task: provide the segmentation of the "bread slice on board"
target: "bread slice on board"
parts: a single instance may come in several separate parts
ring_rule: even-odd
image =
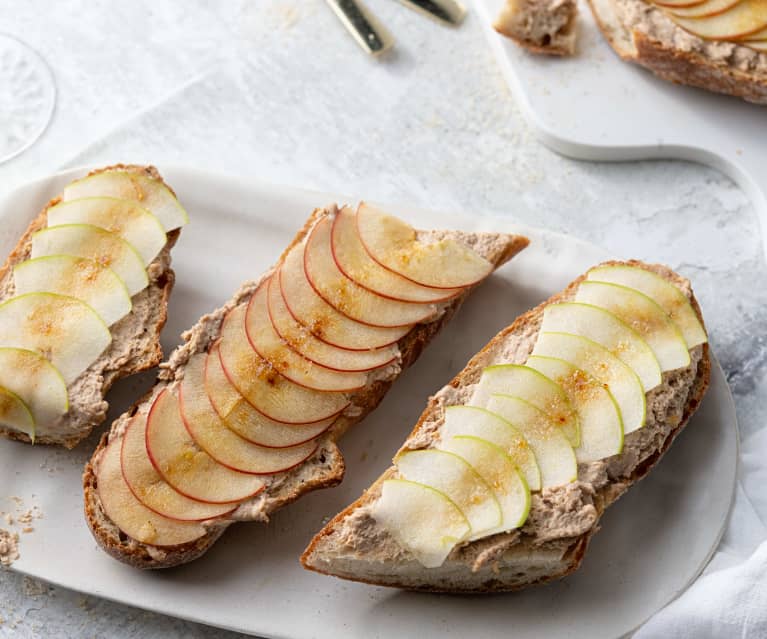
[[[475,593],[513,590],[563,577],[579,567],[592,536],[597,532],[603,511],[653,468],[698,407],[709,383],[710,363],[707,343],[692,348],[689,367],[665,373],[661,385],[647,393],[647,424],[625,438],[623,452],[603,460],[579,465],[577,481],[534,494],[529,517],[522,528],[456,546],[440,567],[426,569],[371,516],[371,505],[378,499],[384,481],[397,472],[392,466],[358,499],[328,523],[315,537],[301,558],[306,569],[355,581],[416,590]],[[571,300],[585,275],[561,292],[525,314],[493,338],[444,389],[430,399],[426,409],[401,450],[433,447],[447,406],[462,403],[461,397],[479,380],[483,367],[500,363],[524,363],[533,349],[547,304]],[[663,266],[631,262],[627,263],[660,275],[685,293],[701,321],[700,310],[687,280]]]
[[[170,567],[192,561],[208,550],[228,526],[237,521],[268,521],[271,513],[311,491],[338,484],[343,478],[345,466],[336,442],[346,430],[361,420],[376,407],[402,370],[414,362],[427,344],[457,311],[473,286],[445,304],[444,311],[429,321],[417,324],[397,342],[398,360],[392,375],[377,379],[373,376],[364,387],[353,392],[350,405],[324,434],[318,436],[316,452],[295,468],[265,477],[266,487],[257,496],[245,501],[232,514],[204,523],[208,532],[194,541],[173,546],[157,547],[126,536],[108,516],[99,497],[98,484],[99,470],[108,444],[120,441],[132,416],[147,412],[153,401],[163,390],[177,388],[183,378],[188,362],[195,354],[208,352],[220,336],[222,321],[227,312],[251,298],[262,283],[281,265],[292,248],[300,245],[319,222],[336,214],[336,207],[315,210],[273,268],[256,281],[246,282],[224,306],[201,318],[198,323],[183,335],[184,341],[161,367],[160,377],[156,386],[128,412],[115,421],[109,433],[104,436],[84,472],[84,503],[87,522],[99,545],[114,558],[136,567],[150,569]],[[430,231],[425,233],[428,242],[450,239],[470,247],[497,268],[527,246],[528,239],[515,235],[450,231]]]
[[[180,229],[168,231],[166,245],[147,267],[149,285],[133,297],[131,312],[109,328],[113,339],[108,348],[73,382],[68,385],[69,409],[54,430],[37,436],[34,443],[62,445],[67,448],[73,448],[107,417],[108,405],[104,395],[118,379],[155,367],[162,359],[160,334],[167,317],[167,304],[174,282],[174,273],[171,267],[171,251],[180,234]],[[61,196],[50,201],[31,223],[0,270],[0,300],[7,300],[15,294],[13,268],[30,257],[34,233],[46,227],[49,209],[61,201]],[[161,181],[172,192],[155,167],[119,164],[92,171],[89,175],[118,170]],[[31,443],[29,434],[0,426],[0,436]]]
[[[560,56],[572,56],[575,52],[577,33],[577,19],[578,9],[576,0],[507,0],[500,14],[493,25],[495,30],[532,52]]]

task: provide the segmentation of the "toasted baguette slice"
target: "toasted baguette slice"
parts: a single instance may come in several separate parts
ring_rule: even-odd
[[[767,104],[767,54],[737,43],[725,42],[708,42],[687,32],[670,20],[659,8],[644,0],[589,0],[590,7],[600,28],[612,47],[620,57],[645,67],[663,79],[676,83],[689,85],[720,93],[737,96],[754,103]]]
[[[572,56],[575,52],[577,34],[576,30],[578,9],[576,0],[507,0],[505,5],[493,26],[500,33],[508,37],[531,52],[561,56]]]
[[[236,521],[268,521],[271,513],[311,491],[338,484],[343,479],[345,464],[336,442],[347,429],[360,421],[375,408],[401,372],[416,360],[425,346],[452,317],[473,287],[467,289],[445,304],[444,312],[429,322],[417,324],[397,342],[399,357],[394,366],[387,367],[389,375],[372,377],[365,386],[351,394],[349,407],[343,411],[333,426],[319,437],[317,450],[306,460],[295,468],[265,477],[267,487],[255,497],[244,502],[230,515],[203,523],[207,528],[207,533],[195,541],[175,546],[156,547],[128,537],[110,520],[101,504],[98,491],[99,466],[107,445],[122,438],[131,416],[148,411],[153,401],[163,389],[177,386],[184,376],[186,365],[194,354],[209,351],[219,336],[223,318],[227,312],[252,296],[259,286],[284,260],[290,249],[304,241],[312,229],[319,221],[335,212],[335,206],[314,211],[275,266],[258,281],[246,282],[224,306],[201,318],[198,323],[183,335],[185,342],[174,351],[162,368],[157,385],[129,411],[115,421],[109,433],[104,436],[84,472],[84,498],[86,520],[98,543],[114,558],[136,567],[150,569],[170,567],[192,561],[208,550],[228,526]],[[450,238],[469,246],[497,268],[527,246],[527,238],[514,235],[449,231],[428,231],[423,234],[430,242]]]
[[[378,498],[384,480],[395,475],[394,466],[390,468],[356,501],[338,515],[314,538],[302,557],[302,563],[307,569],[356,581],[416,590],[472,593],[514,590],[559,578],[577,569],[604,510],[654,466],[696,410],[708,386],[710,371],[708,345],[692,348],[690,367],[664,374],[662,385],[647,394],[647,422],[644,427],[626,436],[622,453],[600,461],[579,465],[577,482],[534,493],[529,518],[521,529],[457,546],[440,567],[426,569],[371,517],[371,505]],[[445,406],[466,402],[486,365],[503,362],[523,363],[531,352],[541,324],[544,308],[549,304],[572,299],[583,275],[562,292],[520,317],[490,341],[447,386],[433,397],[401,450],[430,448],[443,419]],[[689,282],[663,266],[629,262],[659,274],[678,287],[690,300],[700,318],[700,310],[692,294]]]
[[[146,267],[149,280],[148,287],[133,296],[131,312],[109,328],[113,338],[107,350],[68,386],[69,411],[55,424],[39,426],[33,443],[60,445],[71,449],[90,434],[93,428],[105,420],[109,406],[104,395],[118,379],[155,367],[162,359],[160,334],[167,317],[167,304],[175,279],[171,265],[171,251],[180,234],[180,229],[167,232],[167,242],[155,259]],[[46,227],[48,209],[60,202],[62,198],[58,197],[51,200],[31,223],[0,270],[0,300],[7,300],[15,294],[13,268],[30,257],[32,245],[31,238],[34,233]],[[118,169],[159,180],[172,192],[155,167],[119,164],[92,171],[90,175]],[[31,443],[31,439],[28,434],[0,426],[0,436]]]

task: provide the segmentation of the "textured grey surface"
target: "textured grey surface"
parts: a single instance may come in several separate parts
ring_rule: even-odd
[[[500,214],[593,241],[622,256],[665,262],[692,278],[708,322],[712,343],[735,392],[743,441],[762,427],[767,411],[760,399],[767,395],[767,280],[753,207],[726,177],[699,165],[677,162],[609,164],[573,162],[542,148],[520,117],[473,14],[458,31],[441,27],[388,0],[367,0],[400,42],[393,55],[377,62],[363,56],[321,0],[226,2],[50,2],[35,1],[0,5],[1,29],[22,36],[46,57],[56,77],[60,97],[51,127],[34,147],[0,168],[0,189],[4,192],[21,183],[64,167],[120,161],[170,162],[317,189],[335,190],[371,199],[485,214]],[[0,637],[232,637],[236,635],[142,612],[59,589],[49,589],[10,573],[0,571]]]

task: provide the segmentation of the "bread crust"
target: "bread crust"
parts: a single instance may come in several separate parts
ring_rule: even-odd
[[[116,369],[109,369],[102,371],[101,399],[103,399],[113,384],[120,379],[154,367],[162,361],[163,353],[159,337],[167,319],[167,304],[175,282],[175,274],[170,265],[170,253],[180,235],[180,228],[167,233],[167,241],[162,251],[150,266],[160,267],[151,279],[148,288],[134,296],[146,295],[154,312],[151,324],[142,327],[143,332],[130,337],[140,343],[139,352]],[[32,234],[46,227],[48,210],[62,200],[58,195],[49,201],[43,209],[31,222],[0,270],[0,282],[12,276],[12,269],[18,264],[29,259]],[[35,437],[34,444],[49,445],[60,445],[68,449],[74,448],[84,439],[105,419],[108,407],[106,403],[102,410],[97,411],[100,417],[91,421],[88,428],[64,437],[41,436]],[[161,182],[176,196],[172,189],[163,179],[155,166],[116,164],[90,171],[89,176],[113,170],[120,170],[145,175]],[[0,437],[27,443],[33,443],[28,434],[0,426]],[[113,343],[88,369],[99,370],[109,358],[112,351],[118,344]],[[133,311],[109,329],[113,333],[123,324],[128,324]]]
[[[552,9],[549,3],[538,0],[508,0],[500,15],[493,24],[493,28],[500,34],[512,40],[519,46],[532,53],[564,57],[569,57],[575,54],[578,5],[573,3],[569,11],[567,24],[554,33],[547,33],[545,37],[549,38],[549,42],[539,42],[530,38],[530,26],[518,23],[518,15],[524,12],[538,16],[551,15]]]
[[[173,567],[196,559],[208,550],[234,520],[223,519],[212,525],[207,535],[187,544],[158,548],[130,539],[120,532],[102,509],[98,495],[97,472],[97,461],[112,437],[119,434],[119,425],[122,417],[114,423],[109,434],[104,435],[85,469],[83,479],[85,517],[89,527],[100,546],[115,559],[136,567],[146,569],[159,569]],[[268,497],[268,501],[258,517],[259,521],[267,521],[271,513],[314,490],[334,486],[342,481],[345,470],[344,459],[335,443],[349,428],[359,422],[377,406],[398,376],[391,379],[375,381],[354,395],[354,404],[361,409],[357,416],[339,419],[319,440],[318,450],[297,468],[278,474],[283,480]],[[418,325],[400,340],[398,344],[402,356],[401,369],[405,369],[417,359],[426,345],[451,318],[474,287],[471,287],[451,302],[444,313],[435,321]],[[530,241],[521,236],[498,234],[501,244],[492,254],[483,256],[497,268],[526,247]],[[278,263],[282,262],[291,249],[302,241],[322,214],[324,209],[316,209],[279,258]],[[139,400],[126,415],[131,415],[157,394],[157,386]],[[172,384],[178,377],[174,374],[163,376],[158,385]],[[188,347],[188,342],[178,347],[177,352]]]
[[[590,541],[599,528],[599,521],[606,508],[617,500],[632,485],[645,477],[661,458],[698,408],[709,385],[711,368],[709,345],[705,343],[695,376],[695,381],[687,398],[680,422],[669,434],[659,450],[635,467],[630,476],[620,482],[609,482],[593,496],[597,515],[591,527],[581,535],[570,539],[558,569],[540,578],[518,585],[503,580],[500,575],[482,581],[478,577],[475,583],[454,586],[436,585],[428,581],[430,573],[423,568],[423,583],[413,583],[389,579],[377,579],[333,571],[330,565],[344,523],[357,509],[368,505],[376,499],[385,480],[394,474],[394,466],[388,469],[355,501],[337,515],[314,537],[301,557],[302,565],[308,570],[363,583],[429,592],[474,593],[507,592],[545,583],[565,577],[580,567]],[[577,278],[565,289],[519,317],[509,326],[501,331],[480,351],[471,359],[467,365],[448,385],[454,388],[460,388],[477,382],[485,365],[486,355],[490,354],[511,335],[520,334],[531,326],[539,325],[545,306],[572,298],[580,283],[586,278],[585,274]],[[602,265],[630,265],[653,271],[678,286],[687,281],[666,267],[633,260],[627,262],[609,261]],[[436,398],[432,397],[417,423],[400,450],[407,449],[409,440],[419,433],[425,423],[432,421],[438,416],[439,407]],[[699,319],[703,323],[702,313],[695,297],[691,292],[690,301]]]

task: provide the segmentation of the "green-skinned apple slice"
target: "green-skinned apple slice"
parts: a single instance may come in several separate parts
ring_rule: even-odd
[[[581,429],[581,443],[575,449],[577,462],[587,462],[596,461],[620,453],[623,446],[623,427],[619,408],[609,391],[603,384],[584,371],[561,359],[537,356],[531,356],[526,365],[541,372],[560,386],[569,398],[572,405],[578,412]]]
[[[533,451],[522,433],[508,421],[484,408],[473,406],[456,405],[446,407],[444,421],[440,429],[440,441],[444,443],[456,436],[472,436],[484,439],[500,447],[512,460],[519,469],[531,490],[536,491],[541,490],[541,473]]]
[[[502,516],[502,521],[497,532],[508,531],[522,526],[526,520],[529,512],[531,499],[529,487],[512,459],[503,449],[487,440],[471,436],[455,436],[445,442],[441,449],[458,455],[469,463],[492,489],[500,505]]]
[[[391,328],[376,327],[363,324],[351,319],[339,312],[318,295],[308,280],[304,268],[304,245],[300,244],[290,251],[280,269],[280,286],[286,306],[293,317],[318,339],[332,345],[350,350],[365,351],[393,345],[410,330],[410,326]]]
[[[69,406],[66,384],[60,372],[43,356],[37,352],[16,348],[0,348],[0,385],[21,398],[30,410],[36,427],[45,427],[54,424],[56,420],[67,413]]]
[[[637,290],[655,301],[667,314],[682,332],[688,348],[692,348],[707,341],[707,336],[705,330],[687,297],[674,285],[662,277],[650,271],[640,268],[627,265],[614,265],[597,267],[590,270],[587,276],[587,281],[598,281],[616,284]]]
[[[185,522],[171,519],[160,515],[143,505],[131,491],[124,478],[121,465],[121,445],[117,440],[108,445],[101,455],[97,472],[97,489],[100,503],[108,518],[126,535],[142,543],[158,546],[173,546],[191,542],[205,535],[208,530],[198,522]]]
[[[616,316],[640,335],[653,351],[663,372],[689,366],[690,355],[683,335],[661,307],[650,298],[636,290],[621,285],[586,280],[581,283],[576,294],[577,301],[603,308]]]
[[[508,364],[498,364],[484,369],[469,404],[476,406],[485,406],[493,393],[512,394],[528,401],[546,413],[565,435],[573,446],[579,446],[580,438],[578,416],[563,389],[539,371],[522,365]]]
[[[645,392],[660,385],[662,378],[661,366],[651,348],[637,332],[607,310],[588,304],[573,302],[550,304],[544,311],[541,332],[569,333],[583,336],[601,345],[631,368],[639,378]]]
[[[742,0],[705,0],[703,3],[689,7],[678,7],[669,9],[670,13],[675,16],[689,18],[704,18],[722,13],[730,9]]]
[[[513,396],[493,394],[488,403],[488,410],[497,414],[511,423],[523,434],[534,453],[540,469],[542,488],[553,487],[569,483],[577,479],[577,462],[573,448],[567,438],[551,421],[545,413],[528,402]]]
[[[14,278],[15,294],[20,295],[35,292],[47,292],[71,296],[81,300],[93,308],[106,324],[110,326],[124,317],[131,311],[132,305],[131,298],[123,281],[109,268],[93,260],[69,255],[51,255],[24,261],[14,267]]]
[[[114,170],[91,175],[71,183],[64,190],[63,199],[67,201],[89,197],[110,197],[135,201],[157,217],[166,232],[185,225],[188,221],[188,215],[171,191],[160,180],[126,171]]]
[[[226,504],[208,504],[188,498],[177,491],[166,482],[153,466],[149,458],[146,446],[146,430],[147,420],[145,415],[135,415],[129,423],[122,440],[121,451],[122,472],[126,483],[133,494],[143,505],[162,516],[181,521],[201,521],[223,516],[233,511],[238,503]]]
[[[396,345],[365,351],[355,351],[339,348],[319,340],[308,330],[293,318],[283,299],[279,282],[280,274],[278,269],[269,279],[267,287],[268,309],[271,322],[280,338],[296,351],[309,360],[327,368],[344,371],[354,371],[363,372],[387,365],[396,359],[398,352]]]
[[[562,333],[540,333],[533,351],[533,355],[563,359],[593,376],[600,382],[606,385],[619,407],[625,435],[644,426],[646,417],[646,398],[640,381],[634,371],[603,347],[593,341],[578,335]]]
[[[220,418],[228,428],[244,439],[258,445],[276,448],[295,446],[313,439],[327,430],[337,418],[335,415],[317,422],[304,424],[287,424],[272,420],[255,409],[236,389],[227,378],[216,346],[210,352],[206,359],[204,389],[211,404]],[[202,393],[203,389],[193,388],[196,393]]]
[[[468,540],[475,539],[498,530],[502,522],[501,509],[493,490],[467,461],[457,455],[442,450],[428,449],[406,451],[399,454],[394,461],[401,478],[429,486],[448,496],[459,508],[469,522],[471,530]]]
[[[373,293],[357,284],[342,273],[334,260],[331,245],[331,221],[326,217],[316,223],[307,240],[304,255],[304,265],[307,278],[317,294],[342,314],[358,322],[369,325],[389,328],[410,325],[426,320],[435,314],[435,307],[428,304],[418,304],[389,299]]]
[[[116,234],[126,241],[139,253],[146,266],[159,254],[167,241],[166,233],[156,216],[133,201],[104,197],[94,197],[62,202],[47,210],[48,227],[71,224],[87,224],[99,227]]]
[[[381,296],[406,302],[431,303],[447,300],[461,292],[463,288],[445,289],[438,289],[421,286],[383,267],[370,257],[360,239],[357,228],[355,213],[349,207],[343,207],[333,220],[331,241],[334,258],[338,267],[347,277],[366,289]]]
[[[71,383],[98,358],[109,345],[112,339],[108,327],[92,308],[76,298],[50,293],[29,293],[9,300],[0,305],[0,346],[36,351],[44,355],[62,375],[66,384]]]
[[[227,378],[240,394],[260,412],[273,420],[291,424],[302,424],[320,421],[337,415],[350,403],[346,393],[313,390],[293,383],[253,350],[247,337],[244,324],[246,305],[240,305],[231,310],[223,321],[219,346],[220,359]]]
[[[35,435],[35,421],[30,409],[18,395],[6,388],[0,386],[0,425],[4,426],[13,430],[22,432],[28,435],[34,443]]]
[[[245,328],[250,345],[258,354],[289,380],[304,387],[322,391],[335,391],[346,392],[356,390],[365,386],[367,379],[366,373],[341,371],[321,366],[303,357],[284,342],[276,331],[269,316],[267,294],[268,281],[264,281],[250,298],[245,316]]]
[[[226,504],[247,499],[259,493],[265,486],[264,481],[257,475],[241,473],[221,465],[197,445],[185,427],[181,415],[178,398],[173,392],[165,389],[156,398],[147,417],[146,438],[146,447],[153,466],[167,483],[188,498],[206,503]]]
[[[68,255],[91,259],[113,270],[125,284],[131,297],[148,286],[147,273],[142,259],[133,247],[117,235],[93,225],[79,224],[73,224],[46,228],[37,232],[32,237],[31,258],[35,258],[52,255]]]
[[[205,393],[204,381],[206,354],[197,354],[187,363],[184,379],[180,385],[179,396],[182,419],[188,431],[196,443],[216,461],[232,469],[253,474],[271,474],[289,469],[304,461],[315,452],[317,445],[314,440],[289,447],[273,448],[259,446],[244,439],[228,428],[217,414]],[[283,426],[283,430],[291,431],[291,426]]]
[[[747,36],[757,32],[767,27],[767,3],[762,0],[742,0],[728,10],[718,14],[704,18],[683,18],[669,13],[669,17],[678,25],[687,31],[706,40],[725,40],[729,41]]]
[[[493,265],[469,248],[451,239],[444,239],[427,244],[419,241],[415,229],[403,221],[364,203],[360,203],[357,213],[357,225],[360,238],[369,255],[382,266],[422,286],[447,289],[465,287],[479,282],[492,272]]]
[[[458,507],[447,495],[426,485],[400,479],[390,479],[383,482],[381,496],[373,503],[372,514],[377,523],[383,527],[426,568],[440,567],[455,545],[465,539],[471,533],[471,525]]]

